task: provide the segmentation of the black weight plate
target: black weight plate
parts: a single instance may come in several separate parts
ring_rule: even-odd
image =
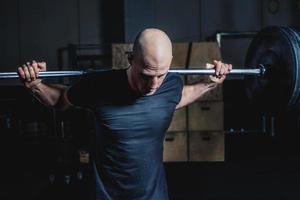
[[[248,49],[245,61],[245,66],[249,68],[256,68],[261,64],[265,65],[267,70],[265,76],[261,77],[247,76],[245,79],[246,93],[251,104],[252,104],[260,110],[270,112],[274,112],[292,109],[300,109],[299,102],[300,78],[299,80],[300,72],[299,62],[300,54],[300,39],[299,32],[292,28],[288,27],[283,27],[271,26],[263,29],[254,37]]]

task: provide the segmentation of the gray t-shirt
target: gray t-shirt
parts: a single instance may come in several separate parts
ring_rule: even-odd
[[[96,135],[95,169],[96,181],[96,195],[97,199],[106,200],[130,199],[147,200],[151,199],[160,200],[164,200],[168,199],[168,195],[165,175],[163,163],[163,144],[165,133],[169,126],[176,106],[179,102],[181,98],[183,83],[181,79],[178,75],[168,73],[159,89],[153,95],[147,96],[142,96],[133,92],[129,85],[127,77],[126,70],[110,70],[96,74],[88,75],[68,90],[68,97],[72,104],[84,107],[89,107],[93,112],[95,117]]]

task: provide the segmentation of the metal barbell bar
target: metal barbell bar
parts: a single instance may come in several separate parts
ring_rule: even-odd
[[[103,72],[104,70],[81,70],[77,71],[49,71],[41,72],[39,73],[39,77],[69,77],[82,76],[91,73]],[[183,75],[211,75],[215,74],[215,70],[213,69],[206,69],[200,68],[202,69],[198,69],[194,68],[196,69],[171,69],[167,72],[173,73],[177,73]],[[229,74],[232,75],[258,75],[256,76],[264,75],[266,70],[264,66],[260,64],[259,68],[247,69],[232,69]],[[19,78],[17,72],[0,72],[0,79],[6,79]]]
[[[66,77],[81,76],[89,72],[86,71],[46,71],[42,72],[39,72],[39,75],[37,76],[45,78],[48,77]],[[6,79],[19,78],[19,74],[18,76],[17,72],[0,72],[0,79]]]
[[[183,75],[211,75],[215,74],[215,70],[213,69],[204,69],[200,68],[202,69],[171,69],[167,72],[182,74]],[[265,66],[264,65],[260,65],[259,68],[245,69],[232,69],[229,74],[232,75],[251,75],[260,76],[265,74],[266,70]]]

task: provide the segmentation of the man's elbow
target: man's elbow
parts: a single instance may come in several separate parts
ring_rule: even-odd
[[[181,103],[177,104],[175,109],[177,110],[183,107],[179,104]]]
[[[61,90],[61,93],[59,99],[58,98],[57,102],[53,101],[51,106],[55,109],[62,111],[68,110],[68,109],[72,107],[72,105],[69,101],[67,97],[67,88],[65,88]]]

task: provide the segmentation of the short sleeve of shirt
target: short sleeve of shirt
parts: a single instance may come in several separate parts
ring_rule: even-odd
[[[175,83],[177,86],[177,90],[176,88],[177,93],[176,98],[177,104],[179,103],[182,97],[182,92],[184,85],[182,80],[179,75],[173,75],[176,77],[174,78],[176,83]]]
[[[108,73],[106,72],[101,73],[89,74],[83,77],[74,84],[69,88],[67,93],[67,97],[71,104],[75,106],[91,108],[96,102],[100,100],[101,95],[104,91],[105,89],[105,82],[107,86],[108,85],[109,85],[107,81],[108,77]]]
[[[168,74],[164,83],[161,90],[162,91],[167,95],[170,97],[167,97],[173,101],[173,102],[177,104],[180,102],[182,95],[183,86],[184,86],[183,82],[181,78],[178,74],[168,73]]]
[[[79,80],[68,89],[67,93],[67,97],[71,104],[72,104],[75,106],[85,107],[89,105],[90,104],[89,101],[91,94],[92,90],[91,86],[91,82],[90,77],[86,76],[87,77],[84,77]]]

